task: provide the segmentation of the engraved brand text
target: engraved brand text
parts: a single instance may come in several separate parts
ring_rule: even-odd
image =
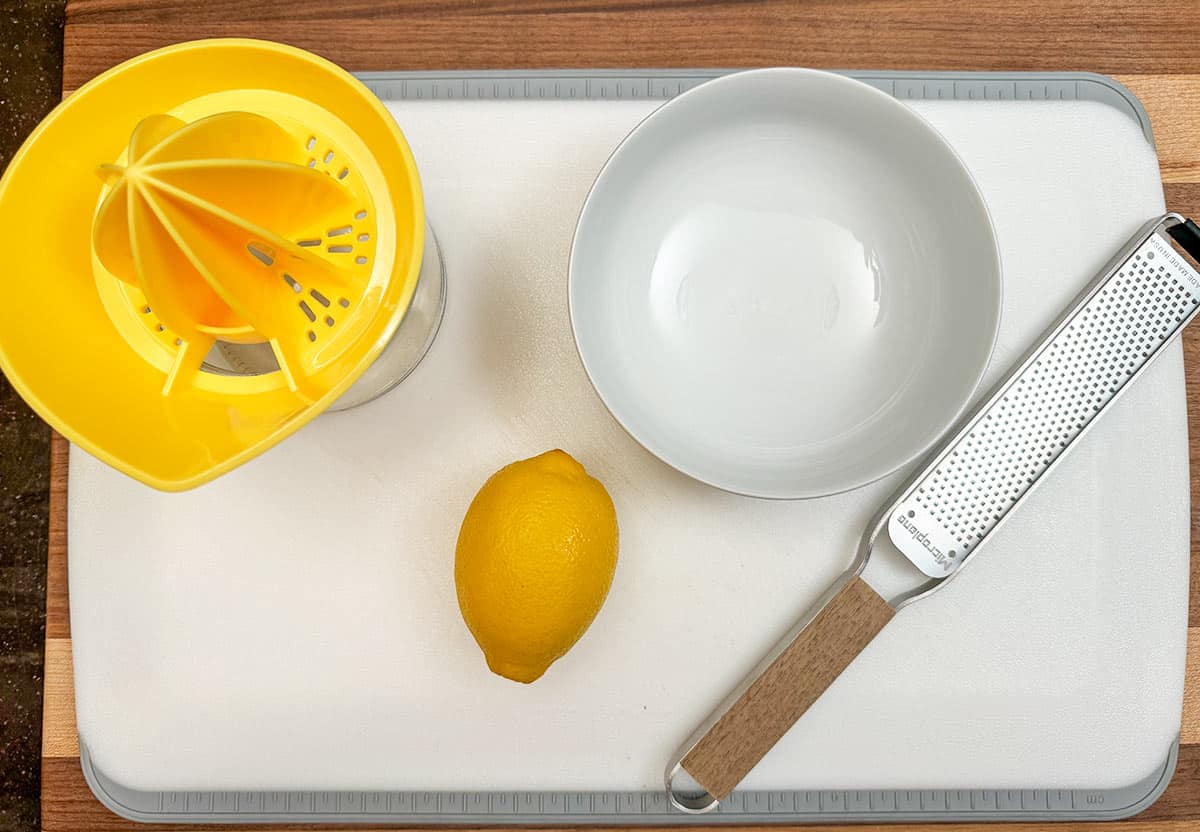
[[[934,545],[929,539],[928,534],[920,531],[909,518],[900,513],[896,515],[897,522],[912,536],[914,541],[918,543],[929,552],[935,561],[944,568],[949,568],[951,564],[950,560],[942,550]]]
[[[1193,269],[1177,255],[1175,251],[1155,234],[1151,238],[1152,244],[1156,251],[1168,261],[1194,289],[1200,289],[1200,280]]]

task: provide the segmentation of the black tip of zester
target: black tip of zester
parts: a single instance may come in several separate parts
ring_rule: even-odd
[[[1192,219],[1186,219],[1182,222],[1167,229],[1167,233],[1195,260],[1200,261],[1200,227]]]

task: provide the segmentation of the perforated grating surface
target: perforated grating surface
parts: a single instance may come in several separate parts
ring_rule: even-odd
[[[1194,273],[1161,238],[1154,234],[1100,288],[1022,372],[901,507],[908,518],[926,516],[940,526],[938,538],[950,562],[959,562],[977,546],[1099,413],[1190,317],[1197,305]]]

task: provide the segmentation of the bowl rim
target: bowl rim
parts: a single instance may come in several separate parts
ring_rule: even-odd
[[[702,83],[669,100],[639,121],[610,153],[594,179],[582,204],[572,237],[568,261],[567,304],[576,353],[593,389],[608,412],[627,435],[663,463],[698,482],[726,492],[748,497],[771,500],[807,500],[847,493],[879,481],[905,468],[935,448],[971,407],[993,358],[1003,315],[1004,280],[1001,256],[992,214],[973,174],[957,151],[926,118],[888,93],[868,83],[831,71],[798,67],[771,67],[733,72]],[[699,473],[689,460],[667,453],[654,442],[641,435],[616,409],[599,385],[585,354],[575,299],[579,258],[579,241],[593,206],[595,196],[636,137],[649,125],[671,115],[678,101],[709,95],[718,87],[747,83],[768,82],[777,83],[781,78],[790,83],[820,83],[840,86],[867,99],[873,98],[883,107],[902,114],[949,158],[970,185],[968,196],[986,220],[989,263],[980,263],[979,270],[986,268],[995,286],[995,313],[987,348],[983,353],[969,390],[953,413],[947,415],[928,441],[916,444],[899,462],[852,483],[814,489],[739,487]]]

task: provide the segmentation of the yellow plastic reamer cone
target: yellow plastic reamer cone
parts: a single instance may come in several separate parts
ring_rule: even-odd
[[[100,76],[67,98],[27,140],[0,181],[0,223],[22,244],[9,247],[0,306],[0,369],[38,413],[71,441],[123,472],[159,489],[180,490],[199,485],[241,464],[297,430],[338,398],[371,364],[390,340],[411,302],[422,260],[425,222],[419,180],[409,146],[388,112],[369,90],[342,69],[301,50],[249,39],[190,42],[143,55]],[[228,373],[219,358],[240,345],[268,345],[277,368],[254,376]]]

